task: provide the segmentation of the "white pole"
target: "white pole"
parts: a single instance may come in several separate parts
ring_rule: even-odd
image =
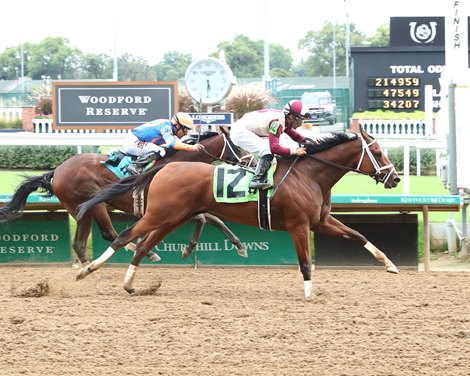
[[[425,136],[428,137],[434,134],[433,127],[433,100],[432,85],[425,85]]]
[[[264,83],[265,88],[268,88],[268,84],[270,80],[270,74],[269,49],[268,28],[268,0],[265,0],[265,29],[264,50]]]
[[[117,19],[116,2],[118,0],[114,0],[113,5],[113,29],[114,49],[114,53],[113,74],[113,79],[114,81],[118,81],[118,68],[117,49],[117,34],[116,36],[117,30],[117,22],[116,17]]]
[[[404,175],[404,195],[409,195],[409,178],[410,170],[409,166],[410,162],[410,145],[407,141],[404,144],[404,157],[403,161]]]
[[[350,40],[350,31],[349,18],[347,2],[348,1],[344,0],[345,5],[346,9],[346,39],[345,44],[346,64],[346,77],[349,77],[349,60]]]

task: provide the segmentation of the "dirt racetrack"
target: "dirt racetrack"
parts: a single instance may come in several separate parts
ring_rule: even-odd
[[[75,282],[76,269],[66,266],[1,266],[0,271],[0,375],[7,375],[205,375],[437,375],[468,376],[470,371],[470,272],[429,272],[403,271],[398,275],[389,274],[382,270],[316,270],[313,275],[314,297],[311,301],[304,300],[302,278],[297,269],[229,268],[198,268],[141,267],[134,285],[141,288],[162,285],[151,295],[131,297],[121,288],[126,266],[106,266],[82,281]]]

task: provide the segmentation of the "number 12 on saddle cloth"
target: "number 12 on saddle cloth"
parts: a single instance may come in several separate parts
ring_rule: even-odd
[[[219,165],[214,170],[213,188],[214,198],[216,202],[225,203],[238,203],[254,201],[258,201],[258,191],[249,190],[249,185],[255,173],[250,169],[240,166]],[[273,183],[273,177],[275,166],[275,162],[269,170],[267,177],[269,182]],[[268,198],[270,198],[273,192],[272,188],[268,190]]]

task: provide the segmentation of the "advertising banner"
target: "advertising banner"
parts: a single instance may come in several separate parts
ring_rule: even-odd
[[[53,110],[54,118],[53,125],[54,129],[130,129],[152,120],[159,119],[169,119],[178,110],[177,92],[177,82],[76,82],[58,81],[53,83]]]
[[[14,262],[21,263],[64,263],[71,262],[71,245],[68,213],[64,212],[38,212],[36,213],[25,213],[21,220],[14,221],[9,223],[0,224],[0,263],[8,263]]]
[[[207,224],[204,228],[195,251],[184,261],[181,256],[182,250],[188,245],[196,224],[192,223],[186,224],[167,236],[154,250],[163,259],[157,264],[174,265],[242,265],[252,266],[259,265],[298,265],[294,245],[288,232],[274,232],[261,230],[255,227],[229,222],[225,224],[240,238],[248,250],[248,258],[239,257],[236,248],[230,241],[219,229]],[[136,219],[126,213],[111,213],[114,226],[119,233],[134,223]],[[107,249],[109,243],[101,238],[98,228],[94,224],[93,231],[93,258],[97,258]],[[132,252],[120,249],[110,258],[109,263],[129,263],[132,257]],[[149,263],[146,257],[142,262]]]

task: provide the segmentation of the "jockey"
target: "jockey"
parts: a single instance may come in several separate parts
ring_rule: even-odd
[[[297,147],[289,148],[285,147],[280,144],[280,136],[284,133],[290,137],[293,141],[302,142],[306,138],[295,130],[302,124],[303,120],[309,118],[310,114],[304,110],[302,101],[298,100],[293,100],[286,104],[284,111],[278,110],[270,110],[266,109],[247,113],[240,119],[233,124],[230,132],[232,141],[238,146],[259,157],[259,161],[256,168],[255,173],[249,187],[253,189],[267,189],[273,186],[265,179],[270,166],[275,154],[284,157],[291,155],[303,156],[307,153],[304,147]]]
[[[127,170],[133,174],[138,174],[146,164],[159,158],[163,158],[166,153],[164,146],[177,150],[181,150],[195,152],[203,150],[203,146],[199,144],[191,145],[183,143],[180,139],[194,126],[192,117],[188,113],[179,112],[174,114],[171,120],[161,119],[154,120],[143,124],[133,129],[131,134],[124,145],[124,152],[138,157],[136,161],[132,163],[128,166]]]

